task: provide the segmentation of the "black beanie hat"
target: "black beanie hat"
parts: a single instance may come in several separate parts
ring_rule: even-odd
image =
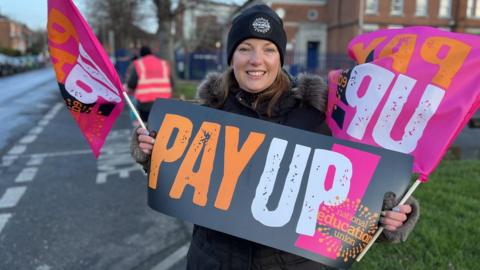
[[[260,5],[255,5],[242,11],[233,21],[228,37],[227,44],[227,54],[228,64],[230,64],[236,47],[244,40],[250,38],[255,38],[268,40],[275,44],[279,51],[281,64],[283,66],[287,40],[285,31],[283,27],[283,22],[279,16],[269,7],[266,5],[262,4]]]
[[[150,47],[146,46],[142,46],[140,50],[140,56],[142,57],[147,55],[152,54],[151,51]]]

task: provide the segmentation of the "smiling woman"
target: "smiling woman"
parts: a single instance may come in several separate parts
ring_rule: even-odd
[[[281,71],[280,64],[280,56],[275,44],[269,41],[260,39],[247,39],[238,46],[234,53],[232,62],[235,78],[236,78],[240,88],[251,93],[258,93],[263,91],[272,84]]]
[[[203,105],[238,114],[304,130],[329,135],[329,131],[325,123],[326,94],[326,86],[321,77],[304,74],[294,79],[282,69],[286,48],[287,38],[281,18],[267,5],[254,5],[244,10],[233,20],[227,41],[227,57],[229,68],[221,74],[212,74],[199,86],[198,95]],[[195,225],[187,261],[187,269],[326,269],[330,268],[311,260],[286,252],[200,226]],[[386,237],[396,242],[406,237],[415,224],[417,211],[418,205],[414,205],[412,199],[407,207],[401,209],[396,213],[387,210],[382,222],[391,235]],[[132,139],[132,156],[145,167],[150,161],[154,140],[146,129],[138,128]],[[403,224],[411,210],[408,226]],[[159,135],[157,145],[161,145],[163,136]],[[159,155],[153,155],[152,164],[157,159]],[[401,233],[393,232],[400,227]],[[227,162],[234,162],[233,158]],[[256,216],[263,216],[257,212]]]

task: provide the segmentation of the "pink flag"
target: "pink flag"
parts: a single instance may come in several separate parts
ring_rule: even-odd
[[[412,27],[400,29],[376,31],[358,36],[351,41],[348,48],[350,57],[360,64],[350,70],[329,72],[329,90],[327,122],[335,137],[359,142],[413,155],[414,159],[414,172],[419,173],[421,180],[425,181],[437,165],[446,151],[457,135],[480,105],[480,37],[472,35],[454,33],[427,27]]]
[[[98,40],[71,0],[48,0],[48,45],[60,90],[68,108],[88,142],[94,154],[98,158],[102,146],[115,120],[122,111],[123,107],[122,85],[112,65]]]

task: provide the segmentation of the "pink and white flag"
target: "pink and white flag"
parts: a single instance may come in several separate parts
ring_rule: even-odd
[[[48,45],[60,90],[68,108],[88,142],[94,154],[98,158],[102,146],[116,119],[122,111],[124,104],[122,93],[122,85],[114,68],[96,37],[71,0],[48,0]]]
[[[429,27],[411,27],[402,29],[382,30],[357,36],[349,43],[348,54],[359,64],[350,70],[330,72],[327,122],[335,137],[363,143],[413,155],[414,159],[413,171],[420,174],[420,180],[425,181],[437,165],[450,145],[480,105],[480,37],[466,34],[453,33]]]

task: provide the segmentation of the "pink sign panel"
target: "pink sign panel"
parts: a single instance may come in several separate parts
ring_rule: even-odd
[[[97,158],[107,135],[123,108],[122,85],[111,63],[99,42],[71,0],[48,0],[48,40],[49,50],[61,93],[67,106],[88,142],[95,156]]]
[[[333,260],[340,258],[346,262],[350,259],[354,258],[368,243],[373,237],[368,233],[377,229],[376,222],[379,214],[368,211],[368,207],[363,206],[361,203],[365,192],[380,160],[379,156],[354,149],[337,144],[333,144],[332,150],[347,156],[354,166],[350,173],[349,181],[350,189],[346,198],[342,198],[342,202],[337,204],[333,203],[322,203],[317,214],[315,216],[317,220],[317,229],[314,236],[300,235],[295,244],[298,247],[315,253],[320,254]],[[359,217],[355,216],[360,213]]]
[[[425,181],[437,165],[446,151],[457,135],[480,105],[480,37],[472,35],[454,33],[427,27],[408,27],[410,28],[382,30],[361,35],[353,39],[348,46],[348,54],[359,64],[352,69],[343,71],[339,70],[330,72],[327,122],[335,137],[376,146],[412,155],[414,159],[413,171],[420,174],[420,179]]]

